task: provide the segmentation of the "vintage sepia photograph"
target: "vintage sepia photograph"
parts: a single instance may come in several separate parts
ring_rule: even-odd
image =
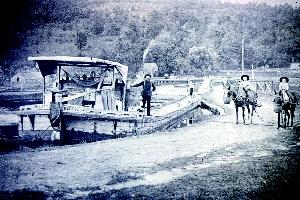
[[[180,200],[278,200],[300,199],[300,4],[298,0],[12,0],[0,2],[0,199],[7,200]]]

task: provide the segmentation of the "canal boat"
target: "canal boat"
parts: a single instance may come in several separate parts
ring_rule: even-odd
[[[35,62],[44,78],[43,95],[43,104],[21,106],[17,113],[20,117],[20,127],[21,131],[31,131],[38,130],[43,133],[47,130],[55,133],[59,133],[58,139],[68,143],[75,140],[94,141],[103,139],[150,133],[170,127],[178,126],[183,120],[194,118],[202,114],[201,109],[206,109],[215,114],[219,113],[218,109],[206,102],[202,101],[201,96],[193,96],[187,95],[175,100],[161,103],[151,110],[151,116],[146,116],[144,112],[136,109],[139,105],[139,97],[140,93],[137,89],[128,87],[128,66],[115,62],[96,58],[84,57],[56,56],[41,56],[37,57],[29,57],[28,60]],[[55,81],[50,89],[46,87],[47,77],[54,76]]]

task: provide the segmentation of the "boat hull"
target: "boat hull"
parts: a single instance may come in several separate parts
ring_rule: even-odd
[[[89,107],[69,105],[63,105],[60,107],[58,116],[55,125],[52,122],[52,128],[53,132],[60,131],[60,139],[65,144],[96,141],[106,139],[107,139],[137,135],[150,134],[155,132],[177,127],[184,123],[193,123],[193,121],[200,121],[205,118],[202,110],[206,110],[211,114],[219,114],[219,110],[201,100],[201,98],[194,99],[184,98],[182,100],[166,106],[157,110],[153,110],[154,116],[146,116],[143,112],[121,111],[99,111]],[[44,120],[49,124],[51,116],[50,108],[45,110],[46,106],[36,106],[36,109],[45,109],[43,110],[31,110],[27,108],[22,111],[19,114],[21,118],[28,117],[27,122],[23,118],[20,122],[30,124],[32,125],[30,126],[25,129],[37,130],[44,129],[51,130],[49,126],[47,127],[38,121]],[[26,127],[22,125],[22,130]]]

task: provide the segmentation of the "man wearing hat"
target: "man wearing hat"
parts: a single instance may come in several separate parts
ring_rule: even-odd
[[[242,80],[239,86],[239,91],[238,89],[239,96],[246,97],[247,99],[248,95],[247,92],[250,90],[255,90],[252,87],[251,83],[249,82],[249,78],[250,79],[248,75],[243,75],[242,74],[241,79]]]
[[[147,116],[150,116],[150,109],[151,105],[150,104],[152,95],[152,91],[155,91],[156,88],[152,81],[150,80],[151,78],[151,74],[145,74],[144,76],[144,80],[141,82],[130,86],[134,87],[143,86],[142,97],[142,107],[144,110],[146,103],[147,105]]]
[[[242,80],[239,86],[238,92],[238,96],[244,97],[244,98],[248,99],[249,95],[248,96],[248,91],[253,90],[251,91],[256,91],[255,90],[251,84],[249,80],[250,79],[248,75],[243,75],[242,74],[241,79]],[[256,106],[260,107],[262,106],[260,102],[257,101],[257,94],[258,93],[254,92],[255,94],[255,99],[254,99]]]
[[[285,95],[289,96],[288,97],[290,96],[288,91],[289,89],[289,84],[288,86],[289,79],[286,77],[282,77],[280,78],[279,91],[282,96]]]

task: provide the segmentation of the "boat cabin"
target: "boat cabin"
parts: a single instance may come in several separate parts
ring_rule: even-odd
[[[29,57],[28,60],[36,62],[44,79],[43,94],[43,103],[48,105],[52,102],[59,102],[63,104],[68,105],[68,109],[78,109],[78,107],[86,107],[93,108],[94,111],[101,111],[105,110],[116,111],[122,111],[125,107],[125,102],[126,84],[128,72],[128,67],[119,63],[96,58],[82,57],[58,56],[41,56],[39,57]],[[50,88],[46,88],[45,80],[48,76],[55,76],[55,81]]]
[[[126,89],[126,85],[128,73],[128,67],[119,63],[95,58],[81,57],[57,56],[42,56],[40,57],[29,57],[28,59],[35,62],[39,68],[44,79],[43,104],[31,105],[20,107],[18,114],[20,117],[21,129],[22,133],[26,131],[41,131],[41,136],[47,131],[55,134],[59,133],[59,140],[66,144],[71,144],[75,141],[92,141],[141,134],[147,134],[159,130],[163,130],[170,127],[175,127],[186,119],[194,119],[202,117],[202,107],[211,110],[216,110],[203,101],[200,95],[186,95],[178,99],[161,103],[161,106],[152,109],[152,116],[147,116],[142,112],[135,110],[135,101],[139,102],[140,93],[133,89]],[[46,77],[51,77],[55,80],[50,89],[46,87]]]

